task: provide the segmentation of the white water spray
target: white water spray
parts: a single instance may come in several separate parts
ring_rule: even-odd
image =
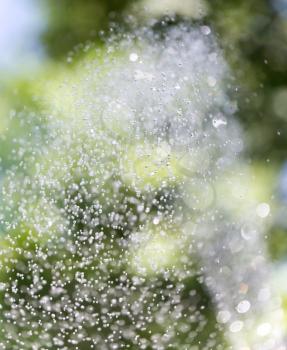
[[[7,229],[1,245],[1,295],[3,307],[1,318],[3,333],[0,339],[2,349],[157,349],[193,349],[284,350],[280,325],[282,314],[279,302],[270,287],[268,262],[262,236],[263,226],[256,215],[267,209],[248,199],[248,169],[240,159],[243,146],[240,129],[234,117],[236,103],[229,98],[230,72],[209,29],[180,26],[166,31],[163,35],[147,28],[130,35],[108,41],[105,55],[91,53],[71,72],[47,85],[42,101],[49,113],[46,142],[36,149],[24,144],[29,155],[19,163],[18,170],[7,175],[3,192],[3,224]]]

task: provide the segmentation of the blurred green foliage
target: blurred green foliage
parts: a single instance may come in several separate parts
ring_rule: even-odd
[[[287,241],[286,234],[287,236],[286,230],[283,229],[279,227],[272,230],[271,231],[269,235],[269,249],[271,257],[274,260],[279,260],[286,257],[287,255]]]
[[[222,0],[210,0],[208,4],[209,12],[200,22],[212,25],[218,34],[218,39],[231,66],[235,82],[233,97],[238,103],[239,109],[237,114],[245,130],[247,150],[251,159],[257,161],[253,168],[259,180],[257,190],[259,200],[270,201],[274,200],[272,192],[276,184],[276,172],[286,158],[287,148],[287,19],[275,10],[270,0],[235,0],[231,2]],[[75,72],[71,66],[58,66],[58,62],[66,61],[68,55],[78,49],[74,47],[80,44],[80,51],[84,48],[85,42],[90,41],[100,46],[102,42],[98,31],[108,29],[110,20],[121,22],[121,17],[136,0],[64,0],[60,1],[44,0],[49,24],[41,39],[51,62],[43,67],[43,73],[25,80],[14,79],[7,84],[1,95],[0,155],[1,161],[0,165],[3,172],[17,164],[17,149],[20,150],[21,145],[16,146],[14,141],[21,137],[35,143],[41,138],[35,130],[35,125],[39,125],[39,134],[50,112],[49,102],[56,103],[49,93],[53,90],[51,86],[47,89],[44,82],[48,75],[51,82],[57,84],[57,78],[63,71],[72,77]],[[285,229],[274,225],[269,234],[269,246],[272,259],[279,260],[287,257],[287,233]],[[196,279],[192,279],[186,283],[182,298],[187,298],[189,290],[197,289],[202,298],[196,301],[206,306],[206,316],[210,323],[203,337],[215,330],[215,322],[213,308],[208,294]],[[31,251],[35,251],[35,242],[25,242],[24,236],[12,243],[20,247],[24,245]],[[30,257],[20,255],[14,258],[27,268]],[[14,278],[17,271],[6,265],[8,275],[12,270],[14,275],[2,276],[2,280]],[[177,17],[177,21],[196,21],[183,15],[181,9]],[[28,118],[29,114],[31,129],[23,129],[22,118]],[[75,228],[74,236],[83,228],[79,219]],[[4,237],[2,244],[5,254],[10,250]],[[51,271],[44,271],[46,280],[52,280]],[[25,277],[32,280],[31,270]],[[53,258],[55,259],[62,253],[58,250]],[[71,295],[75,292],[71,282],[70,291]],[[5,265],[5,257],[1,256],[1,264]],[[152,332],[162,331],[155,328],[151,325]],[[20,283],[27,284],[31,283],[25,279]],[[165,8],[163,7],[162,18],[165,18]],[[141,17],[141,13],[134,12],[135,16]],[[164,288],[164,280],[158,288]],[[65,265],[72,258],[68,256]],[[81,203],[82,207],[91,203]],[[80,349],[89,348],[87,344]],[[41,293],[45,294],[45,288]],[[110,247],[111,252],[115,249]]]
[[[238,90],[235,95],[239,102],[239,108],[238,115],[245,127],[248,140],[248,151],[253,158],[258,157],[265,161],[269,157],[273,162],[286,160],[287,140],[286,136],[287,130],[287,110],[285,104],[284,111],[278,115],[278,109],[273,102],[280,88],[285,88],[287,83],[287,20],[282,13],[275,11],[274,7],[275,1],[268,0],[242,1],[236,1],[228,2],[220,0],[210,1],[211,10],[209,17],[219,36],[220,43],[224,47],[227,57],[240,84]]]
[[[137,1],[135,0],[64,0],[57,2],[49,0],[45,0],[46,4],[49,27],[47,31],[43,35],[42,40],[47,49],[48,54],[53,58],[58,59],[62,57],[66,57],[70,50],[74,50],[75,46],[84,43],[88,40],[94,41],[99,39],[99,32],[105,30],[109,30],[109,23],[115,16],[119,17],[131,2]]]

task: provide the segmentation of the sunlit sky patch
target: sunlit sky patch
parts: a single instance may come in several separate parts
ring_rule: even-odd
[[[13,71],[21,69],[30,68],[38,62],[43,55],[43,52],[39,42],[39,37],[41,32],[45,26],[45,19],[39,3],[34,0],[0,0],[0,68],[3,72],[5,70]]]

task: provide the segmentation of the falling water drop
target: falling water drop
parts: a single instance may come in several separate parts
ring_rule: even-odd
[[[129,56],[129,60],[132,62],[136,62],[138,59],[139,58],[137,53],[131,53]]]
[[[256,214],[261,218],[265,218],[269,215],[270,211],[270,207],[268,203],[260,203],[256,208]]]
[[[236,308],[237,312],[241,314],[245,313],[249,311],[251,305],[249,301],[248,300],[244,300],[242,301],[238,304]]]
[[[212,123],[215,128],[219,128],[219,127],[227,125],[227,121],[225,119],[221,118],[213,118]]]

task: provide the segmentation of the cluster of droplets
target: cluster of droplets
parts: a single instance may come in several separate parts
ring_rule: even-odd
[[[243,147],[239,129],[232,116],[236,110],[236,103],[228,97],[228,69],[208,27],[194,28],[182,26],[159,33],[148,27],[131,34],[108,40],[104,54],[89,52],[74,71],[52,85],[53,89],[42,96],[46,119],[45,130],[37,146],[18,141],[18,165],[8,173],[3,183],[1,221],[4,231],[0,245],[0,275],[1,321],[0,349],[80,349],[199,349],[279,349],[280,335],[270,331],[263,319],[277,307],[267,303],[271,292],[261,284],[267,269],[264,259],[264,248],[258,235],[259,226],[253,227],[254,219],[247,224],[226,206],[221,189],[221,180],[234,166]],[[259,340],[245,335],[240,343],[231,335],[246,330],[251,331],[258,322]],[[263,249],[261,254],[254,252]]]

